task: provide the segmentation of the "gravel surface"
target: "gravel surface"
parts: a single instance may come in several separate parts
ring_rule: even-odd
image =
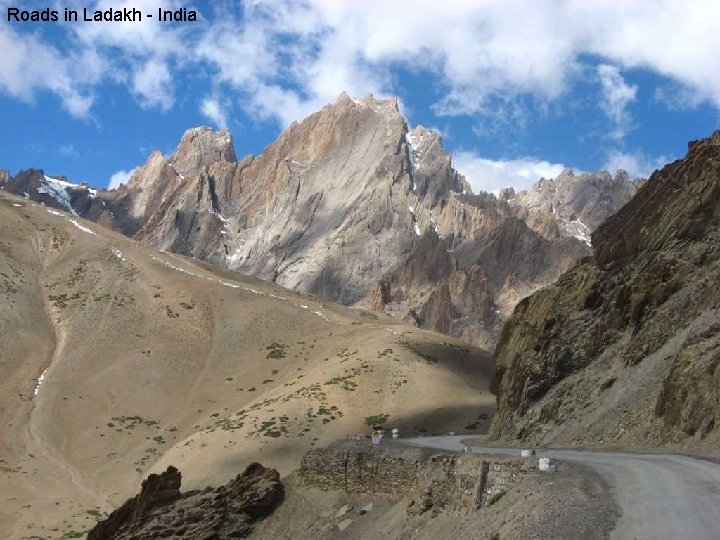
[[[612,453],[572,450],[543,450],[537,452],[537,456],[557,458],[562,462],[582,465],[596,472],[609,486],[611,496],[622,512],[609,536],[614,539],[671,539],[684,538],[716,540],[720,537],[720,465],[711,461],[673,454]],[[460,450],[467,437],[456,436],[452,437],[433,437],[403,440],[404,444],[447,450]],[[472,446],[472,452],[520,456],[520,448],[497,448]]]

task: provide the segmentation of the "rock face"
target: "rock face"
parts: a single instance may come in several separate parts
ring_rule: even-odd
[[[491,505],[514,484],[521,481],[528,468],[522,461],[495,457],[491,459],[477,455],[448,454],[387,444],[377,448],[368,441],[350,441],[337,443],[329,447],[310,451],[303,459],[298,475],[301,485],[328,490],[342,490],[349,494],[365,494],[392,500],[411,499],[411,511],[421,513],[428,510],[475,510]]]
[[[64,176],[52,177],[45,175],[42,170],[34,169],[19,172],[15,177],[11,177],[6,170],[0,170],[0,188],[16,194],[71,213],[81,215],[100,222],[103,216],[108,214],[103,199],[98,197],[98,190],[90,188],[85,184],[74,184],[70,182]]]
[[[647,445],[664,444],[699,449],[717,444],[716,419],[720,413],[720,291],[716,285],[720,275],[720,132],[716,132],[712,137],[690,144],[687,156],[654,173],[634,198],[591,236],[595,254],[562,276],[555,284],[521,301],[503,331],[496,350],[498,373],[495,385],[499,407],[491,432],[496,438],[572,444],[584,442]]]
[[[152,474],[143,482],[141,492],[109,515],[107,519],[97,524],[88,534],[88,540],[140,540],[171,537],[228,539],[247,537],[252,532],[253,522],[270,514],[282,502],[283,490],[278,473],[254,462],[242,473],[226,485],[216,489],[208,488],[202,491],[180,494],[181,474],[177,469],[170,467],[160,475]]]
[[[619,171],[613,179],[609,172],[575,174],[569,169],[562,172],[557,178],[548,180],[542,179],[533,185],[529,190],[520,192],[506,191],[500,194],[500,198],[507,201],[517,216],[522,219],[534,230],[546,238],[574,237],[590,245],[590,235],[605,219],[614,214],[633,197],[645,180],[630,180],[625,171]]]
[[[189,129],[170,158],[156,152],[118,190],[84,190],[71,185],[52,202],[25,177],[48,180],[41,171],[28,171],[3,181],[11,190],[101,222],[154,247],[191,256],[346,305],[363,305],[487,347],[494,344],[502,322],[520,299],[557,278],[579,258],[591,253],[586,243],[588,231],[630,199],[635,185],[624,176],[564,174],[554,181],[543,181],[528,191],[498,199],[488,193],[473,194],[464,178],[453,169],[450,156],[443,148],[439,135],[422,127],[410,129],[398,109],[397,100],[354,99],[343,92],[337,101],[289,128],[260,155],[237,160],[229,132],[203,128]]]

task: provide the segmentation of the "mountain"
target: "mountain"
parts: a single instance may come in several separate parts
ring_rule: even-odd
[[[590,235],[605,219],[614,214],[636,194],[638,188],[645,182],[641,179],[631,180],[625,171],[618,171],[614,178],[607,172],[574,174],[571,169],[566,169],[555,179],[541,179],[529,189],[516,193],[512,188],[501,190],[499,198],[507,201],[517,216],[522,219],[534,230],[546,238],[573,237],[590,245]]]
[[[495,353],[499,373],[494,384],[499,406],[491,432],[498,439],[569,445],[657,447],[664,446],[700,451],[716,449],[719,438],[716,423],[720,410],[720,296],[717,285],[720,275],[720,131],[708,138],[689,144],[687,156],[654,173],[633,199],[592,234],[593,255],[560,277],[557,282],[520,302],[504,328]]]
[[[135,494],[139,480],[172,464],[184,471],[183,484],[192,490],[226,483],[252,461],[260,461],[284,474],[298,466],[305,451],[368,429],[367,423],[399,428],[402,434],[457,432],[480,433],[487,429],[495,404],[488,387],[495,369],[489,354],[451,338],[408,326],[385,316],[343,307],[171,253],[164,253],[78,216],[0,191],[0,438],[0,538],[79,537],[103,514]]]
[[[624,175],[564,173],[555,180],[544,180],[513,197],[473,194],[467,181],[455,170],[438,134],[421,127],[410,129],[395,100],[375,100],[371,95],[359,100],[342,93],[337,101],[289,128],[260,154],[237,161],[230,133],[197,127],[186,132],[174,153],[167,158],[157,151],[118,190],[92,190],[32,170],[0,180],[4,189],[82,215],[159,249],[187,255],[348,306],[365,306],[428,329],[440,331],[484,347],[494,346],[501,324],[520,299],[552,281],[590,251],[586,242],[590,230],[632,198],[636,185]]]

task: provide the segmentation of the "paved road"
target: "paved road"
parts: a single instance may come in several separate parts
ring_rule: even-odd
[[[610,538],[626,540],[720,540],[720,464],[679,455],[669,454],[610,453],[570,450],[547,450],[537,452],[538,457],[551,457],[584,464],[597,471],[610,486],[622,513]],[[401,440],[404,444],[455,451],[462,450],[461,441],[468,436],[445,436]],[[520,449],[472,446],[473,453],[520,456]]]

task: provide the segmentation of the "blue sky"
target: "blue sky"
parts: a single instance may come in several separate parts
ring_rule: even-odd
[[[354,95],[399,96],[408,121],[440,130],[458,168],[468,176],[475,189],[494,191],[504,184],[520,187],[569,166],[579,170],[627,168],[632,175],[645,175],[664,162],[684,155],[687,141],[706,136],[718,127],[720,99],[720,8],[704,1],[520,0],[473,0],[394,2],[338,0],[272,0],[203,2],[102,0],[83,3],[50,1],[55,8],[86,6],[99,9],[139,6],[145,11],[186,6],[197,10],[201,20],[195,24],[162,22],[42,24],[7,22],[8,0],[0,0],[0,110],[5,128],[0,133],[0,166],[14,173],[34,166],[100,187],[124,178],[155,149],[171,153],[185,129],[204,124],[231,129],[238,155],[257,154],[289,124],[333,101],[343,89]]]

